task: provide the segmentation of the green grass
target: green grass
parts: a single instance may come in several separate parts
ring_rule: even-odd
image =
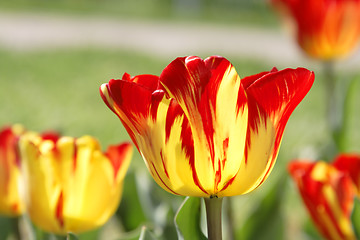
[[[113,18],[140,19],[146,20],[151,19],[155,20],[178,21],[185,21],[190,22],[197,21],[218,24],[249,25],[274,26],[278,23],[275,12],[271,11],[268,0],[258,0],[254,1],[246,0],[239,1],[235,0],[217,1],[203,1],[199,0],[199,4],[194,3],[197,1],[171,0],[109,0],[80,0],[76,1],[70,0],[4,0],[0,2],[0,11],[19,12],[19,11],[32,12],[45,12],[49,13],[100,16],[104,16]],[[184,2],[181,6],[178,2]]]

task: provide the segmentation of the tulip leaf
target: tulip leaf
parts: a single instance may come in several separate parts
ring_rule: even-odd
[[[79,238],[77,237],[78,236],[73,233],[68,233],[67,236],[66,240],[79,240]]]
[[[130,231],[134,230],[148,220],[144,214],[139,198],[139,196],[137,193],[137,189],[134,171],[129,171],[125,178],[126,185],[125,183],[124,186],[123,195],[118,209],[116,215],[121,221],[126,231]]]
[[[201,211],[200,213],[201,203],[201,198],[195,197],[187,197],[179,209],[175,217],[175,222],[178,234],[178,238],[186,240],[190,239],[193,240],[203,240],[207,239],[202,232],[200,227]]]
[[[357,197],[354,201],[354,206],[351,217],[352,223],[355,233],[357,237],[357,239],[360,239],[360,199],[358,198]]]
[[[285,183],[286,182],[284,178],[280,178],[278,182],[272,187],[244,223],[243,227],[239,229],[236,233],[236,239],[245,239],[249,240],[264,239],[284,239],[284,222],[281,213],[282,200],[283,198]]]
[[[317,240],[322,238],[320,234],[318,229],[315,226],[311,218],[309,218],[304,222],[303,229],[304,233],[306,233],[306,238],[310,240]]]

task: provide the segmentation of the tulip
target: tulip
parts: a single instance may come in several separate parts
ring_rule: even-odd
[[[295,161],[290,163],[289,167],[289,171],[297,186],[304,202],[316,226],[325,239],[333,240],[346,240],[356,240],[350,217],[354,204],[354,198],[356,193],[356,189],[351,179],[347,173],[338,170],[333,166],[324,162],[309,162]]]
[[[318,59],[327,60],[331,60],[346,56],[357,47],[360,37],[360,0],[276,0],[272,0],[273,4],[279,7],[280,11],[285,10],[285,15],[292,19],[297,27],[297,40],[301,48],[310,56]]]
[[[53,134],[46,134],[41,136],[35,133],[28,133],[21,137],[19,144],[24,167],[24,174],[27,185],[25,189],[27,210],[32,222],[44,231],[60,235],[64,235],[70,232],[79,233],[97,228],[105,223],[117,209],[122,193],[123,181],[132,156],[132,147],[128,142],[120,145],[109,146],[105,153],[101,152],[101,148],[97,140],[90,136],[84,136],[79,138],[65,137],[60,137]]]
[[[21,181],[21,174],[20,167],[21,164],[19,156],[17,143],[19,137],[24,131],[23,127],[19,125],[15,125],[11,127],[4,127],[0,132],[0,215],[11,216],[11,217],[20,216],[24,211],[24,204],[22,199],[20,195]]]
[[[247,77],[241,80],[232,64],[224,58],[213,56],[204,60],[198,57],[191,56],[177,58],[164,69],[160,76],[148,75],[140,75],[133,77],[126,73],[120,80],[111,80],[100,87],[101,96],[109,108],[119,117],[144,160],[154,180],[166,191],[178,195],[211,198],[238,195],[248,193],[261,185],[269,175],[274,165],[282,138],[284,129],[290,115],[311,88],[315,74],[303,68],[270,71]]]
[[[333,164],[335,168],[343,172],[346,172],[350,177],[357,188],[358,196],[360,196],[360,155],[354,154],[343,154],[341,155],[340,155],[335,159]]]

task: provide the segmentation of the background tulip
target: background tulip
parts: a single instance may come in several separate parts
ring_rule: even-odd
[[[124,178],[129,165],[132,154],[132,146],[127,143],[116,146],[110,146],[106,152],[102,153],[99,143],[93,137],[85,136],[80,138],[58,137],[53,134],[42,136],[29,132],[20,139],[21,156],[24,162],[24,172],[27,184],[26,191],[28,213],[34,224],[45,231],[57,234],[65,234],[69,232],[77,233],[93,229],[102,225],[110,218],[117,208],[121,197]]]
[[[239,195],[249,192],[258,187],[268,176],[275,162],[286,123],[291,113],[309,90],[313,82],[314,74],[306,69],[288,69],[281,71],[274,69],[270,72],[264,72],[241,80],[231,63],[224,58],[214,56],[203,60],[197,57],[189,57],[177,58],[164,69],[160,77],[149,75],[140,75],[132,78],[126,73],[121,80],[112,80],[107,84],[103,84],[100,89],[102,98],[107,105],[121,120],[145,161],[152,176],[161,187],[170,193],[187,196],[210,197],[219,197]]]
[[[20,189],[22,185],[21,178],[20,166],[21,164],[19,156],[18,147],[18,141],[19,137],[24,131],[23,127],[19,125],[13,125],[15,126],[4,127],[0,132],[0,215],[11,216],[17,216],[21,215],[24,211],[24,204],[20,193]]]
[[[356,193],[356,189],[351,179],[347,173],[338,170],[333,166],[322,161],[314,163],[308,162],[297,161],[290,163],[289,168],[290,173],[298,187],[299,191],[306,206],[317,228],[326,239],[331,239],[335,240],[342,239],[355,240],[356,238],[352,228],[350,217],[354,204],[354,198]]]
[[[360,0],[278,0],[272,0],[273,3],[290,18],[294,21],[297,28],[297,40],[302,49],[310,56],[316,58],[324,60],[330,60],[345,56],[353,50],[359,42],[360,36]]]

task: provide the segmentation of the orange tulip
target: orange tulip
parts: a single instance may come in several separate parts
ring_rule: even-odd
[[[338,170],[333,166],[324,162],[308,162],[296,161],[290,163],[289,170],[294,180],[297,185],[303,200],[311,216],[313,221],[318,229],[325,238],[331,240],[356,240],[350,217],[354,204],[354,198],[356,193],[356,189],[351,179],[347,173]]]
[[[310,89],[314,79],[314,74],[306,69],[287,69],[280,71],[274,69],[270,72],[264,72],[241,80],[232,64],[224,58],[213,56],[204,60],[200,58],[191,56],[176,59],[165,68],[159,77],[151,75],[142,75],[131,77],[126,73],[121,80],[112,80],[100,87],[101,96],[109,108],[119,117],[143,158],[152,176],[159,185],[168,192],[179,195],[203,197],[220,197],[244,194],[253,190],[261,185],[269,175],[275,163],[285,126],[290,115]]]
[[[0,215],[11,216],[17,216],[21,215],[24,211],[24,204],[20,194],[21,183],[20,162],[17,145],[19,136],[24,132],[23,127],[19,125],[15,125],[11,127],[4,127],[0,132]]]
[[[285,15],[293,19],[297,28],[297,40],[300,46],[306,53],[312,57],[324,60],[330,60],[345,56],[353,50],[359,42],[360,36],[360,0],[271,0],[281,11],[285,9]]]
[[[57,234],[65,234],[69,232],[78,233],[96,228],[104,224],[116,210],[122,195],[123,181],[131,159],[132,151],[132,146],[127,143],[116,146],[110,146],[106,152],[102,154],[100,145],[93,137],[85,136],[79,138],[65,137],[59,137],[53,134],[40,135],[33,133],[27,133],[21,137],[19,144],[24,167],[24,175],[26,182],[25,194],[27,199],[26,203],[29,216],[33,223],[45,231]]]

